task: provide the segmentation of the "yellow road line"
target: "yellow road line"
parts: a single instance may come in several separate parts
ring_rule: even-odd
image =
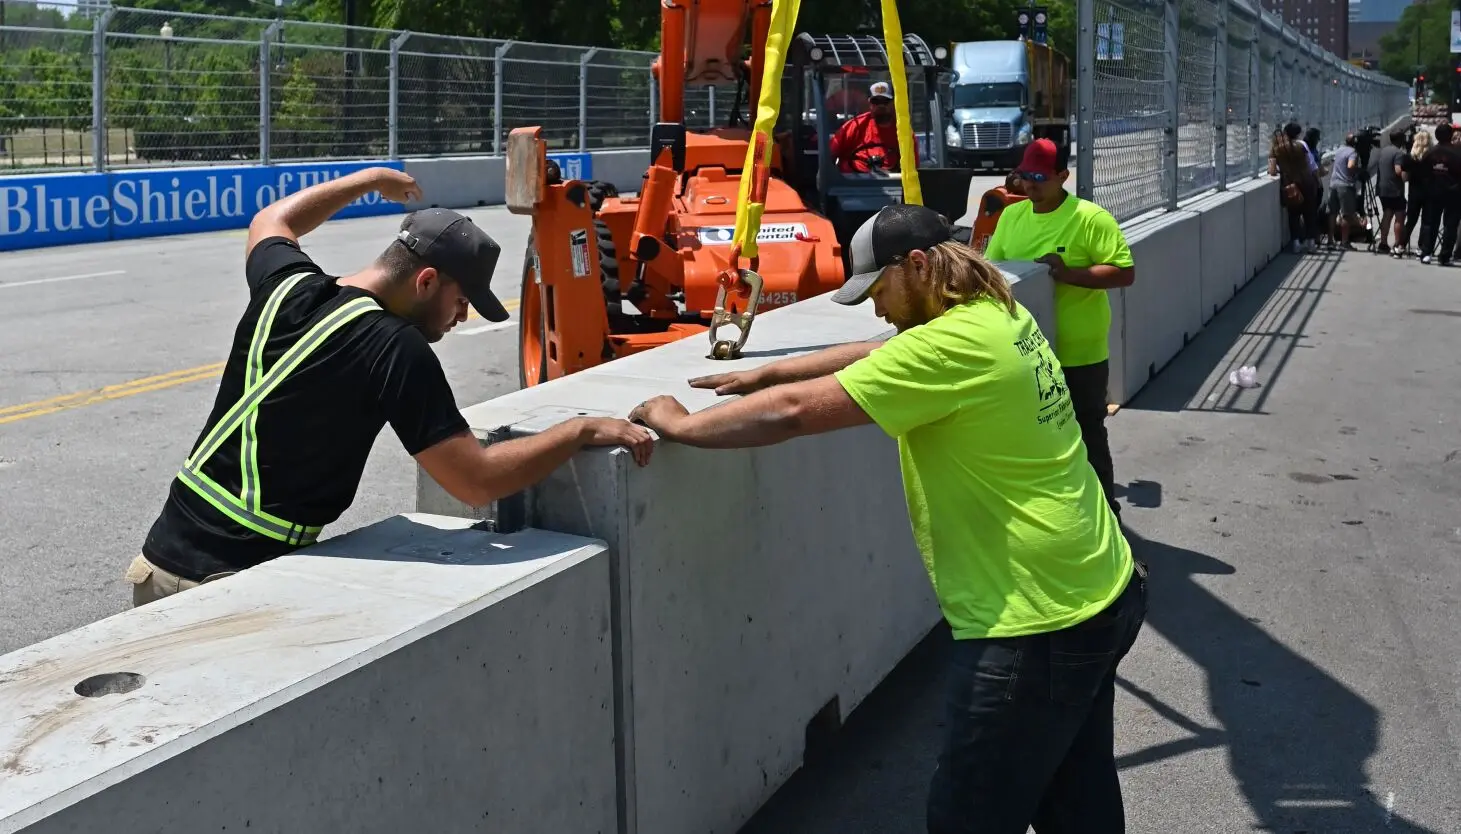
[[[103,387],[6,407],[0,407],[0,425],[145,393],[161,390],[185,384],[216,378],[223,370],[225,363],[219,362],[141,378]],[[519,306],[519,299],[510,299],[503,302],[504,307],[510,311]],[[468,320],[481,317],[474,310],[469,310]]]

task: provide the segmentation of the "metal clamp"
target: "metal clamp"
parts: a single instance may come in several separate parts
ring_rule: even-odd
[[[720,360],[738,358],[749,334],[753,319],[758,308],[764,282],[760,274],[748,269],[739,269],[739,282],[746,284],[751,288],[748,304],[743,312],[731,314],[726,309],[729,291],[728,282],[722,282],[719,288],[709,331],[712,348],[709,358]],[[717,339],[718,328],[726,323],[738,327],[739,337],[734,341]]]

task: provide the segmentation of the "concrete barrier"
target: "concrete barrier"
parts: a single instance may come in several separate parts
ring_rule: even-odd
[[[0,658],[0,832],[130,831],[395,832],[411,831],[612,832],[616,828],[608,558],[602,542],[534,530],[504,535],[468,529],[469,520],[406,514],[325,542],[230,578],[106,619]]]
[[[504,157],[477,156],[471,157],[415,158],[403,160],[404,170],[415,178],[422,187],[423,200],[406,204],[407,211],[428,207],[465,208],[503,204],[505,200],[506,167]],[[648,152],[646,148],[578,153],[549,154],[559,165],[565,177],[609,181],[624,193],[639,192],[648,163]]]
[[[1281,206],[1278,179],[1264,176],[1245,181],[1234,186],[1232,190],[1244,195],[1244,213],[1245,221],[1244,240],[1246,283],[1251,280],[1278,255],[1288,237],[1286,212]]]
[[[1183,210],[1197,214],[1200,231],[1200,261],[1188,260],[1189,268],[1199,270],[1198,302],[1200,313],[1199,326],[1206,325],[1248,280],[1246,247],[1234,238],[1247,228],[1243,216],[1246,202],[1242,192],[1222,191],[1194,199],[1182,205]]]
[[[625,452],[588,451],[528,495],[528,524],[606,540],[612,550],[624,834],[734,832],[800,766],[808,737],[838,724],[940,619],[937,607],[908,525],[895,443],[874,426],[868,426],[761,449],[727,453],[663,444],[650,467],[637,468]],[[713,405],[719,398],[686,385],[690,376],[756,366],[833,344],[885,338],[891,330],[866,307],[843,307],[822,296],[758,317],[745,358],[724,362],[708,360],[708,339],[695,337],[471,407],[463,412],[482,440],[542,430],[576,413],[623,415],[652,395],[672,393],[693,411]],[[1052,289],[1043,266],[1014,265],[1027,275],[1015,288],[1045,322],[1053,316]],[[472,514],[423,475],[419,476],[418,509],[453,514]]]
[[[1132,286],[1112,292],[1111,367],[1108,395],[1115,402],[1126,403],[1201,330],[1203,320],[1200,296],[1202,268],[1200,215],[1192,211],[1176,211],[1153,216],[1123,226],[1136,266],[1136,280]]]

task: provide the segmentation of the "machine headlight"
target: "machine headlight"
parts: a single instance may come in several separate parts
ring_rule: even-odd
[[[1016,140],[1019,145],[1025,145],[1029,143],[1033,140],[1033,132],[1030,124],[1025,124],[1019,129]]]
[[[945,135],[946,145],[953,147],[959,147],[961,144],[960,137],[960,133],[957,125],[951,123],[946,126]]]

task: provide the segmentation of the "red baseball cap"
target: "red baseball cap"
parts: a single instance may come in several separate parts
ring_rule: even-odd
[[[1058,148],[1052,140],[1045,138],[1040,138],[1030,143],[1017,170],[1018,173],[1042,174],[1048,177],[1053,177],[1058,171],[1057,166]]]

